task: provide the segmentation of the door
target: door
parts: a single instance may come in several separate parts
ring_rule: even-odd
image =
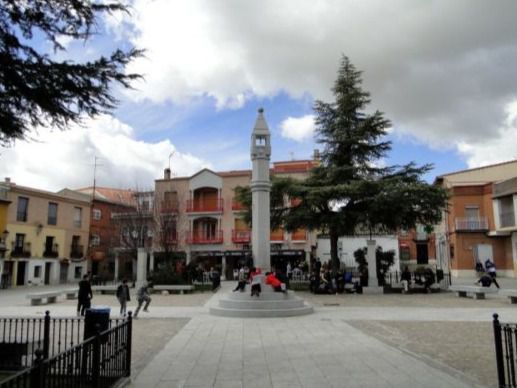
[[[18,286],[24,285],[25,283],[26,263],[25,261],[18,261],[17,271],[17,275],[16,284]]]
[[[66,283],[67,283],[68,279],[68,271],[69,265],[66,263],[61,263],[60,266],[60,274],[59,281],[61,284]]]
[[[427,243],[423,244],[416,244],[417,252],[417,264],[428,264],[428,248]]]
[[[46,262],[45,265],[44,283],[45,285],[49,285],[50,283],[50,277],[52,265],[52,263],[48,262]]]
[[[492,261],[490,262],[494,263],[492,245],[488,244],[478,244],[475,246],[474,253],[474,265],[475,267],[475,262],[478,261],[484,265],[487,260]]]

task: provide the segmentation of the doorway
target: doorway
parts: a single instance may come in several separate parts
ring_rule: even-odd
[[[60,274],[59,281],[61,284],[66,283],[67,283],[68,279],[68,270],[69,266],[68,263],[61,263],[60,266]]]
[[[26,266],[26,262],[24,261],[18,261],[17,270],[17,274],[16,285],[18,286],[25,285]]]
[[[46,262],[45,265],[44,283],[45,285],[49,285],[50,283],[50,276],[52,265],[52,263],[48,262]]]
[[[428,247],[427,243],[423,244],[416,244],[417,255],[416,260],[417,258],[417,264],[428,264]]]

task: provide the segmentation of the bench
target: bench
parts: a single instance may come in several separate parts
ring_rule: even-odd
[[[67,289],[62,291],[62,292],[68,300],[77,299],[78,295],[78,290],[77,288],[75,289]]]
[[[48,291],[50,292],[45,292],[26,294],[26,298],[31,300],[31,305],[41,305],[43,301],[43,299],[46,299],[46,303],[56,303],[57,299],[58,296],[62,294],[62,291]]]
[[[509,299],[509,303],[512,304],[517,303],[517,290],[513,289],[503,289],[505,290],[500,290],[499,293],[500,295],[507,296]]]
[[[179,290],[180,294],[184,294],[184,292],[189,292],[194,290],[194,286],[192,285],[154,285],[153,287],[153,291],[166,291],[169,293],[174,292]]]
[[[90,287],[92,288],[92,292],[99,292],[102,294],[115,294],[118,287],[118,285],[98,285]]]
[[[471,286],[459,285],[450,285],[449,290],[457,293],[458,297],[467,297],[467,294],[473,294],[474,299],[485,299],[485,294],[490,293],[497,293],[497,289],[493,289],[486,287]]]

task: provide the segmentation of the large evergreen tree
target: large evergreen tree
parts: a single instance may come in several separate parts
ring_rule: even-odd
[[[433,224],[439,221],[447,196],[445,191],[438,187],[427,184],[421,176],[432,167],[428,165],[418,167],[412,163],[405,166],[380,167],[380,159],[385,157],[392,145],[385,139],[386,131],[391,125],[379,110],[369,114],[364,110],[370,102],[369,94],[361,89],[361,74],[344,55],[332,90],[335,97],[335,102],[316,101],[314,108],[316,115],[317,140],[323,146],[321,164],[313,170],[307,180],[290,188],[289,195],[302,199],[301,203],[287,211],[283,222],[289,231],[303,226],[313,230],[319,230],[329,235],[331,248],[331,260],[334,268],[339,267],[338,238],[344,235],[353,235],[359,228],[370,230],[386,229],[392,231],[399,227],[413,227],[416,223]]]
[[[78,63],[68,60],[57,60],[42,50],[42,41],[49,41],[55,51],[65,51],[60,39],[87,40],[95,31],[96,21],[100,14],[118,11],[127,12],[126,6],[119,2],[80,0],[35,0],[31,1],[9,0],[0,0],[0,145],[5,145],[16,139],[24,139],[33,127],[49,125],[64,130],[70,122],[80,122],[82,115],[92,116],[112,110],[117,102],[109,90],[113,80],[125,87],[130,87],[130,81],[140,76],[133,74],[124,74],[124,67],[132,59],[141,55],[141,51],[133,49],[123,51],[118,49],[106,57],[102,56],[92,61]]]

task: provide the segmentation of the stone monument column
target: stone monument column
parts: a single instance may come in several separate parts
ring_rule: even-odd
[[[251,148],[252,174],[250,186],[252,195],[252,249],[254,265],[266,271],[271,270],[270,255],[270,196],[271,186],[269,172],[269,166],[271,153],[270,134],[268,127],[263,115],[263,108],[258,109],[258,116],[251,137]]]

